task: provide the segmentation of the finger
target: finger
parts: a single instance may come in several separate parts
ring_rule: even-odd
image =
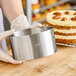
[[[27,27],[26,28],[26,29],[31,28],[35,28],[42,27],[42,24],[38,23],[35,24]]]
[[[0,33],[0,41],[5,38],[13,34],[15,30],[14,29]]]
[[[13,58],[6,54],[5,57],[7,58],[4,58],[0,59],[2,61],[9,63],[16,64],[20,64],[26,62],[24,61],[18,61],[13,59]],[[6,55],[7,55],[7,56],[6,57]]]
[[[8,63],[16,64],[20,64],[24,62],[25,61],[17,61],[15,60],[10,56],[3,52],[2,51],[1,49],[0,52],[0,60]]]
[[[42,24],[38,23],[35,24],[30,27],[35,28],[33,27],[39,28],[37,27],[42,27]]]
[[[20,64],[26,61],[19,61],[15,60],[11,57],[8,55],[7,59],[8,57],[8,61],[6,58],[7,62],[14,64]]]
[[[21,61],[11,60],[13,61],[9,63],[16,64],[20,64],[24,62],[25,61]]]
[[[14,60],[10,61],[6,59],[2,59],[1,61],[14,64],[20,64],[26,62],[24,61],[18,61]]]

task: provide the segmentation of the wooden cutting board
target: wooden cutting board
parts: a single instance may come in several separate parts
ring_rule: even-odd
[[[57,53],[56,53],[53,55],[43,58],[33,60],[29,61],[27,61],[24,63],[20,65],[7,64],[7,63],[0,62],[0,76],[76,76],[76,47],[58,47],[58,49]]]

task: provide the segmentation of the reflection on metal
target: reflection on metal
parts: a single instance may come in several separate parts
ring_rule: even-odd
[[[46,26],[41,28],[36,28],[24,29],[26,30],[16,32],[10,37],[11,45],[12,50],[14,59],[19,60],[29,60],[38,58],[48,56],[54,54],[57,50],[55,40],[53,28],[50,26]]]

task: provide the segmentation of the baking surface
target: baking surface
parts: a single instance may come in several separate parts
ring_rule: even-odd
[[[47,57],[34,60],[30,61],[26,61],[26,62],[20,65],[7,64],[7,63],[0,62],[0,76],[76,76],[76,47],[58,47],[58,49],[57,53],[56,53],[52,55]],[[9,51],[8,53],[10,53]]]

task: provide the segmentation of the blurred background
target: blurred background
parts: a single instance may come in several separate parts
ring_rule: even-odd
[[[39,22],[43,24],[44,25],[46,25],[46,15],[50,12],[57,10],[64,10],[69,9],[76,10],[76,0],[22,0],[22,3],[25,14],[27,17],[30,23],[31,24],[35,24],[33,23]],[[4,18],[4,24],[5,30],[9,30],[10,28],[9,27],[9,23],[5,17]]]
[[[72,10],[76,10],[76,0],[22,0],[22,3],[25,14],[27,16],[28,20],[30,23],[31,24],[37,23],[38,22],[43,24],[44,27],[46,24],[46,17],[48,13],[53,11],[60,10],[64,10],[68,9]],[[8,21],[5,17],[4,15],[4,24],[5,30],[9,30],[10,29],[10,25]],[[9,43],[9,39],[7,39],[8,49],[10,49]]]

